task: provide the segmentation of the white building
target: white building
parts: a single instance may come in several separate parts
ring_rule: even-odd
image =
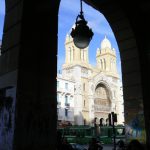
[[[120,96],[119,103],[119,111],[120,113],[123,112],[121,113],[123,114],[118,116],[119,123],[123,123],[124,125],[124,103],[123,94],[123,90],[122,81],[121,80],[119,81],[120,93],[119,91],[120,95],[119,98]]]
[[[59,73],[57,76],[57,109],[58,119],[58,123],[69,123],[74,124],[74,81],[72,81],[69,79],[62,77],[61,73],[60,75]]]
[[[122,124],[124,122],[123,105],[123,100],[121,88],[119,75],[117,70],[116,59],[116,53],[114,47],[113,49],[110,42],[105,35],[105,37],[101,43],[100,48],[97,49],[96,56],[96,62],[97,62],[96,66],[92,66],[89,62],[88,55],[88,47],[84,49],[80,49],[75,46],[71,37],[67,35],[65,44],[66,54],[65,58],[65,62],[62,67],[62,78],[61,83],[67,79],[73,81],[74,87],[74,95],[72,95],[74,99],[74,118],[75,124],[81,125],[84,124],[92,124],[95,117],[99,120],[100,118],[107,119],[110,112],[114,112],[117,113],[118,119],[118,124]]]

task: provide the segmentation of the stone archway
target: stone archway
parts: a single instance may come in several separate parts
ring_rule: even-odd
[[[0,89],[5,87],[14,86],[17,91],[13,94],[16,96],[14,125],[12,127],[14,131],[12,135],[13,141],[10,145],[7,144],[9,140],[8,135],[4,136],[2,140],[6,142],[0,148],[0,149],[4,149],[4,145],[8,145],[6,149],[11,150],[11,147],[16,150],[39,149],[56,149],[56,138],[57,116],[56,91],[57,53],[57,31],[58,9],[59,1],[51,1],[47,0],[43,2],[38,2],[34,0],[29,2],[22,0],[16,0],[12,1],[6,0],[6,13],[4,25],[4,32],[2,42],[2,54],[0,58]]]
[[[125,119],[125,123],[128,127],[128,124],[132,129],[132,131],[136,130],[132,125],[135,119],[138,118],[142,120],[139,124],[140,131],[142,128],[144,132],[146,125],[147,127],[147,143],[148,145],[149,133],[147,124],[145,124],[145,120],[149,125],[148,117],[145,117],[150,115],[149,111],[146,109],[144,109],[144,105],[146,104],[145,108],[149,105],[147,101],[147,100],[143,98],[150,97],[145,93],[145,95],[143,95],[143,90],[144,92],[148,88],[148,84],[146,84],[143,77],[149,77],[142,71],[144,70],[146,71],[143,66],[141,68],[141,62],[144,61],[144,54],[146,58],[146,56],[142,51],[141,42],[140,44],[141,40],[143,42],[142,38],[140,36],[142,32],[141,29],[142,24],[141,21],[139,26],[139,21],[137,15],[133,12],[132,8],[135,7],[134,5],[130,5],[127,0],[122,3],[118,2],[119,1],[113,2],[108,0],[99,2],[90,0],[83,0],[99,11],[105,16],[111,27],[114,33],[117,40],[120,52],[122,67],[123,88],[124,96]],[[144,8],[147,10],[144,3],[138,3],[138,7],[137,5],[136,9],[138,13],[143,12],[144,12]],[[146,141],[146,137],[144,133],[139,141],[140,140],[145,143]],[[141,14],[147,16],[146,12]],[[131,138],[139,138],[135,136],[134,136]],[[145,47],[143,43],[142,42],[142,46]],[[144,86],[147,87],[147,88],[142,87]],[[147,37],[148,39],[148,34]]]
[[[10,1],[6,0],[6,14],[4,32],[2,50],[2,55],[0,59],[0,79],[1,87],[10,84],[14,78],[17,89],[17,107],[14,137],[14,150],[41,149],[55,149],[56,137],[56,89],[55,84],[56,80],[57,56],[56,58],[57,50],[57,21],[59,2],[61,1],[53,1],[47,0],[39,2],[35,0],[31,1],[19,0]],[[142,1],[132,4],[129,0],[118,2],[120,1],[113,1],[107,0],[103,1],[89,0],[84,0],[93,7],[101,11],[105,16],[109,22],[115,34],[119,47],[122,61],[123,83],[124,88],[125,110],[126,111],[130,109],[129,104],[131,101],[139,106],[139,102],[144,102],[144,112],[146,121],[147,143],[149,147],[150,135],[149,129],[150,123],[149,119],[150,117],[149,107],[150,105],[148,99],[150,98],[149,93],[149,87],[150,81],[148,79],[150,75],[148,72],[150,64],[149,51],[149,45],[150,41],[149,39],[150,31],[148,22],[144,23],[149,17],[149,2]],[[39,135],[39,130],[33,126],[26,133],[28,122],[25,114],[31,110],[33,110],[33,115],[37,120],[41,128],[45,134]],[[45,128],[41,123],[40,118],[36,117],[42,113],[40,112],[45,112],[42,117],[48,124],[46,131]],[[23,94],[26,95],[26,99],[22,99]],[[33,85],[39,88],[32,88]],[[52,71],[47,71],[49,67]],[[52,115],[47,117],[47,113]],[[26,109],[28,105],[30,109]],[[28,134],[32,132],[32,136]],[[27,119],[32,120],[32,117]],[[33,105],[35,104],[42,104],[40,105]],[[128,120],[127,115],[125,119]],[[138,56],[140,51],[140,57]],[[22,128],[24,129],[22,133]],[[51,44],[49,41],[50,38]]]
[[[110,94],[108,93],[110,93],[104,84],[99,83],[96,87],[94,97],[94,119],[95,117],[100,119],[101,118],[107,119],[108,117],[108,115],[111,111],[111,107],[112,103],[110,98]]]

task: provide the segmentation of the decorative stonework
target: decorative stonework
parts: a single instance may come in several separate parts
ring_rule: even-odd
[[[105,37],[101,44],[101,47],[97,49],[96,59],[97,63],[97,66],[95,67],[89,64],[88,57],[88,48],[84,49],[85,50],[80,50],[74,46],[72,39],[68,36],[67,35],[66,42],[66,62],[63,66],[62,72],[62,76],[67,77],[73,78],[75,83],[74,86],[75,91],[74,92],[75,96],[74,105],[75,103],[74,111],[76,115],[80,115],[75,117],[80,119],[76,119],[74,120],[78,120],[77,124],[83,124],[85,119],[90,125],[95,116],[96,117],[100,118],[103,116],[104,119],[108,118],[108,112],[109,114],[112,110],[114,111],[118,114],[123,115],[121,111],[119,109],[115,109],[120,107],[118,101],[120,100],[119,93],[120,86],[118,81],[119,81],[117,70],[116,61],[116,56],[115,51],[112,47],[110,41]],[[70,47],[74,47],[74,56],[74,60],[70,61],[71,56],[68,50]],[[85,54],[87,55],[83,55],[83,53]]]

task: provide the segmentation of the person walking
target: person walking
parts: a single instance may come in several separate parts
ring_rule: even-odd
[[[102,150],[103,148],[101,144],[95,139],[97,138],[92,138],[92,140],[90,144],[89,143],[89,147],[88,150]]]
[[[120,140],[118,143],[118,147],[117,150],[125,150],[125,146],[124,141]]]
[[[70,145],[72,144],[69,144],[66,138],[63,138],[62,141],[61,150],[73,150],[72,146]]]
[[[128,145],[126,150],[144,150],[144,149],[143,145],[137,140],[135,139],[131,141]]]

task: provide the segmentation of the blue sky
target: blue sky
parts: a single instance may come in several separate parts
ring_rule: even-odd
[[[94,33],[94,35],[90,43],[89,48],[89,62],[93,65],[97,64],[96,63],[96,52],[97,48],[100,48],[100,44],[104,37],[106,35],[108,39],[109,39],[111,43],[113,48],[115,48],[117,56],[117,66],[119,74],[121,75],[120,56],[117,43],[115,37],[109,24],[104,16],[99,12],[95,10],[94,9],[83,2],[83,10],[85,19],[88,21],[88,24],[92,29]],[[78,0],[62,0],[60,4],[59,11],[59,16],[58,35],[58,70],[61,69],[62,64],[65,62],[65,46],[64,48],[65,38],[67,33],[69,34],[73,25],[75,22],[76,18],[80,11],[80,1]]]
[[[5,0],[0,0],[0,39],[2,39],[3,25],[4,20],[5,8]]]
[[[96,52],[97,48],[100,48],[100,44],[103,39],[106,34],[107,36],[107,37],[111,42],[113,48],[115,48],[117,56],[117,65],[119,73],[120,74],[121,74],[120,57],[120,56],[117,43],[114,35],[109,24],[103,15],[99,12],[95,10],[91,7],[87,5],[83,2],[83,10],[85,19],[88,21],[88,24],[92,29],[94,33],[94,35],[90,43],[89,48],[89,60],[92,65],[95,65],[96,63]],[[73,25],[75,22],[75,20],[80,11],[80,1],[78,0],[61,0],[59,11],[59,15],[58,34],[58,70],[61,70],[62,65],[65,61],[65,47],[64,45],[67,32],[69,34]],[[5,0],[0,0],[0,39],[2,39],[3,26],[5,11]]]

